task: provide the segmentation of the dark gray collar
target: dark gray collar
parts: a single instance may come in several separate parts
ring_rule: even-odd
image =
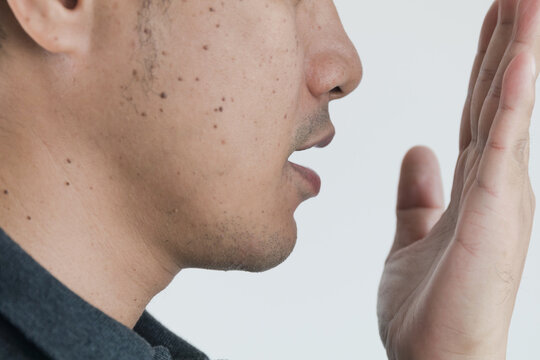
[[[133,330],[118,322],[82,299],[59,281],[33,259],[0,228],[0,313],[24,334],[27,338],[52,359],[105,359],[118,360],[149,359],[197,360],[208,359],[205,355],[177,336],[170,332],[145,311]]]

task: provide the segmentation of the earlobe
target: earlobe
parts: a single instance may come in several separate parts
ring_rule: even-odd
[[[18,21],[27,34],[39,45],[46,50],[52,53],[81,53],[86,51],[90,42],[92,16],[89,8],[91,0],[7,0],[8,3]]]

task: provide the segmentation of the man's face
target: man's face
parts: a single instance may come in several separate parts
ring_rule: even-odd
[[[180,266],[261,271],[279,264],[291,253],[296,239],[296,227],[293,215],[300,202],[318,194],[317,180],[291,164],[287,159],[296,150],[328,142],[335,131],[328,115],[328,101],[344,96],[357,86],[361,77],[361,66],[357,53],[344,32],[331,0],[143,0],[115,2],[102,1],[104,8],[95,21],[93,51],[86,63],[87,75],[81,75],[87,94],[84,101],[99,105],[99,126],[92,124],[91,131],[127,184],[124,197],[141,229],[172,256]]]

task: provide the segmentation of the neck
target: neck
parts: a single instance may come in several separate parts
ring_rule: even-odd
[[[156,237],[147,230],[149,221],[132,211],[141,205],[141,199],[132,196],[134,189],[121,176],[108,155],[101,151],[98,144],[91,145],[75,131],[69,131],[69,126],[60,126],[67,123],[48,116],[47,112],[34,109],[26,119],[22,114],[4,114],[0,120],[0,221],[0,226],[31,256],[61,282],[89,303],[129,328],[133,327],[152,298],[169,284],[180,269],[161,247],[150,241]]]

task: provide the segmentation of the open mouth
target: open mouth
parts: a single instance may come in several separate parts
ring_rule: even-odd
[[[314,196],[318,195],[320,191],[321,187],[321,180],[318,174],[314,171],[308,168],[289,161],[288,162],[295,171],[309,184],[310,188],[310,193]]]
[[[289,161],[288,162],[296,173],[300,175],[303,180],[309,185],[309,194],[314,196],[318,195],[321,189],[321,180],[318,174],[313,170]],[[331,131],[322,137],[318,139],[314,139],[310,142],[295,150],[298,151],[303,151],[315,147],[322,148],[330,144],[333,139],[335,135],[335,131],[333,127],[332,127]]]

